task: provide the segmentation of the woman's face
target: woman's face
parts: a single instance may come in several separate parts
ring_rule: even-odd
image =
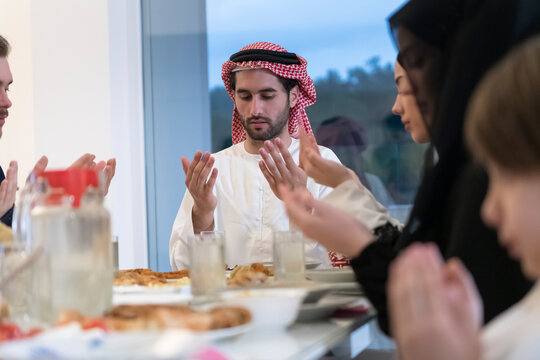
[[[435,114],[438,96],[440,91],[441,67],[442,54],[441,50],[422,41],[406,28],[400,27],[398,33],[399,50],[398,60],[405,70],[409,79],[420,112],[426,124],[431,125]]]
[[[407,74],[401,65],[396,60],[395,67],[395,83],[398,91],[395,102],[392,108],[392,113],[401,117],[401,120],[405,127],[405,130],[409,132],[413,140],[417,143],[426,143],[430,141],[429,133],[425,123],[422,118],[409,80]]]
[[[526,276],[536,279],[540,277],[540,173],[529,174],[525,175],[512,173],[492,163],[487,163],[487,169],[490,181],[487,195],[482,206],[482,217],[487,224],[497,229],[500,244],[505,247],[511,257],[520,260],[522,269]]]

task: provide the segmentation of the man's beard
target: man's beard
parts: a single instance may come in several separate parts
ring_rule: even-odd
[[[254,140],[260,141],[264,141],[273,139],[279,136],[283,130],[285,126],[287,126],[289,118],[290,107],[287,105],[283,111],[278,117],[274,124],[270,118],[259,116],[261,117],[250,117],[246,119],[241,117],[241,121],[242,125],[250,138]],[[265,121],[268,125],[268,129],[263,132],[254,131],[247,125],[253,119],[261,119]]]

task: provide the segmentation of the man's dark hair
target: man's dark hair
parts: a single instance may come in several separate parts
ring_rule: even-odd
[[[7,57],[10,51],[10,47],[9,43],[4,37],[0,35],[0,57]]]
[[[288,96],[289,95],[291,90],[296,86],[299,85],[297,80],[295,79],[290,79],[279,76],[274,74],[278,79],[285,89],[285,90]],[[231,75],[230,85],[233,91],[237,90],[236,89],[236,72],[233,72]],[[245,70],[248,71],[250,70]]]

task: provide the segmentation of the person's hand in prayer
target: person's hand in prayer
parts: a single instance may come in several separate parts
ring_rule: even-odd
[[[0,183],[0,217],[6,214],[8,210],[12,208],[15,202],[16,197],[17,185],[17,179],[18,165],[16,161],[11,161],[8,169],[5,175],[5,179]]]
[[[86,153],[74,161],[68,168],[86,168],[93,169],[99,172],[103,172],[105,176],[104,195],[107,194],[112,180],[115,174],[116,164],[116,159],[112,158],[106,161],[99,161],[97,164],[95,161],[96,156],[90,153]],[[42,156],[36,163],[33,168],[33,172],[41,172],[46,170],[48,163],[48,159],[46,156]]]
[[[70,166],[70,168],[86,168],[93,169],[99,172],[103,172],[105,176],[104,192],[105,196],[107,194],[113,177],[114,177],[116,168],[116,159],[114,158],[109,159],[106,161],[102,160],[96,163],[95,160],[96,156],[90,153],[86,153],[73,162]]]
[[[297,165],[283,142],[277,137],[273,142],[268,140],[264,142],[264,146],[258,150],[264,160],[259,161],[259,166],[270,187],[276,196],[281,200],[283,200],[280,193],[279,186],[282,185],[290,189],[294,189],[298,187],[302,188],[306,188],[307,181],[307,177],[304,171]]]
[[[299,129],[300,151],[300,166],[308,176],[314,179],[317,183],[334,188],[346,181],[352,179],[361,187],[363,186],[354,171],[339,163],[322,157],[319,150],[315,137],[312,133],[307,134],[301,126]]]
[[[33,170],[32,172],[36,173],[45,171],[47,167],[48,163],[48,159],[46,156],[42,156],[36,163],[33,168]]]
[[[314,199],[310,192],[305,188],[297,188],[290,190],[285,186],[280,186],[280,192],[281,192],[288,216],[298,229],[302,231],[307,237],[316,241],[329,250],[335,251],[348,257],[354,257],[361,253],[365,246],[366,246],[375,239],[370,230],[361,222],[347,213],[324,202]]]
[[[183,169],[186,175],[185,183],[194,200],[194,205],[192,211],[192,217],[195,234],[205,230],[212,230],[214,223],[214,211],[217,205],[217,198],[213,192],[214,185],[216,181],[218,173],[217,169],[213,167],[215,160],[207,151],[203,155],[201,151],[197,151],[191,163],[185,156],[181,158]]]
[[[482,309],[472,278],[458,260],[451,260],[445,265],[434,244],[424,244],[416,243],[405,249],[391,265],[388,283],[388,299],[391,324],[391,332],[396,341],[400,358],[404,360],[424,360],[437,358],[442,360],[459,359],[470,360],[479,358],[480,346],[478,331],[480,324]]]
[[[107,195],[112,180],[115,174],[116,168],[116,160],[115,158],[111,158],[106,161],[101,161],[96,164],[96,169],[97,171],[101,171],[103,172],[105,176],[105,180],[104,195]]]

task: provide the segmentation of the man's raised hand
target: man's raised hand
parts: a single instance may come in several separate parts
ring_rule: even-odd
[[[201,151],[197,151],[191,163],[185,156],[181,158],[183,169],[186,176],[185,184],[187,188],[194,200],[194,204],[192,212],[193,225],[195,233],[213,228],[213,213],[217,205],[217,197],[214,195],[213,190],[218,174],[218,170],[213,167],[215,160],[208,152],[202,153]]]

